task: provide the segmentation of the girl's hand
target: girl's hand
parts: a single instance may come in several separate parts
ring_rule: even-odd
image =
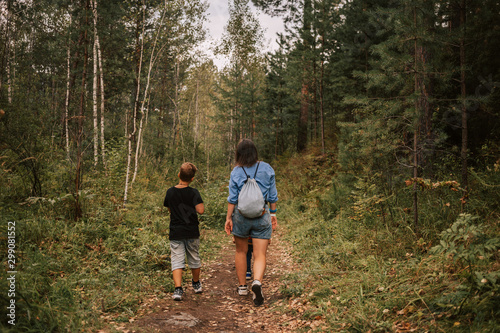
[[[278,226],[277,221],[277,217],[275,216],[273,216],[271,217],[272,227],[273,232],[277,227]]]
[[[233,226],[232,218],[227,218],[226,221],[225,226],[225,230],[228,235],[230,235],[232,230]]]

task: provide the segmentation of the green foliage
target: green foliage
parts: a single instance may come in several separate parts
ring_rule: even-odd
[[[492,263],[498,262],[498,249],[500,245],[499,233],[489,234],[484,223],[479,222],[479,217],[468,214],[463,214],[448,228],[440,233],[440,243],[430,250],[441,258],[443,267],[454,278],[458,277],[461,284],[433,300],[431,304],[439,313],[449,311],[455,314],[473,317],[472,328],[493,326],[500,313],[498,310],[500,302],[498,295],[499,291],[498,282],[500,275],[499,266]]]
[[[108,155],[108,170],[95,171],[92,177],[87,177],[81,195],[84,217],[75,223],[67,214],[74,202],[72,194],[65,194],[43,197],[29,197],[22,205],[2,207],[2,216],[16,221],[16,247],[23,250],[17,254],[19,283],[16,287],[16,328],[26,332],[96,330],[110,321],[127,321],[136,314],[143,300],[153,294],[161,297],[174,289],[171,276],[168,236],[169,214],[162,206],[166,189],[177,182],[176,178],[165,180],[161,169],[138,174],[127,209],[122,209],[120,197],[123,183],[122,165],[123,161],[120,148],[111,146]],[[223,181],[204,184],[202,174],[193,185],[199,188],[206,205],[206,214],[200,217],[201,225],[201,256],[208,261],[214,257],[219,248],[218,237],[223,237],[222,228],[226,209],[227,183]],[[6,285],[2,283],[2,307],[6,300]],[[8,329],[7,323],[3,318],[0,327]],[[5,234],[6,223],[0,226],[1,233]],[[107,178],[100,173],[107,172]],[[54,194],[57,188],[52,188]]]
[[[173,288],[168,269],[168,215],[161,205],[166,188],[176,183],[179,164],[189,159],[200,168],[194,184],[205,199],[206,212],[200,219],[203,234],[202,251],[209,257],[217,245],[213,231],[222,229],[226,209],[227,181],[235,142],[242,136],[254,137],[262,159],[274,158],[280,197],[280,217],[289,231],[287,238],[304,270],[290,276],[281,293],[291,298],[305,298],[313,305],[303,313],[304,319],[321,315],[332,330],[380,331],[418,329],[432,331],[482,331],[498,329],[498,205],[500,201],[499,132],[499,3],[493,0],[466,0],[467,21],[460,23],[458,2],[361,0],[341,2],[335,0],[307,1],[297,7],[295,1],[253,1],[268,11],[283,12],[288,31],[279,37],[279,50],[266,58],[260,53],[262,34],[246,0],[235,1],[220,50],[233,58],[230,66],[220,73],[211,60],[192,56],[204,34],[202,26],[207,3],[200,1],[148,1],[143,7],[132,1],[111,0],[99,3],[97,29],[101,43],[104,79],[106,164],[94,166],[91,115],[93,22],[86,2],[42,1],[10,1],[4,12],[9,19],[0,33],[4,48],[0,79],[0,215],[19,224],[19,329],[32,332],[98,330],[106,320],[127,321],[137,310],[148,291],[160,294]],[[131,186],[127,209],[122,208],[129,135],[133,146],[139,141],[131,125],[143,120],[144,124],[137,179]],[[469,179],[466,197],[458,180],[462,177],[462,102],[467,106]],[[144,90],[155,34],[159,34],[149,91]],[[413,184],[417,184],[419,226],[413,226]],[[145,103],[145,114],[134,116],[136,97]],[[310,149],[306,154],[294,155],[297,141]],[[68,95],[68,139],[64,119]],[[414,161],[419,177],[409,178]],[[1,284],[0,299],[4,307],[6,293]],[[460,42],[464,42],[465,64],[460,53]],[[307,120],[298,118],[307,109]],[[308,131],[299,138],[298,128]],[[77,203],[83,214],[75,215]],[[314,144],[324,140],[325,148]],[[141,41],[145,42],[141,61]]]
[[[468,265],[472,271],[478,260],[489,259],[496,251],[500,246],[500,238],[496,238],[488,239],[484,232],[485,225],[474,223],[478,218],[467,214],[462,214],[456,222],[449,228],[441,233],[440,238],[440,244],[431,249],[432,253],[441,254],[464,266]]]
[[[485,232],[486,226],[482,223],[476,223],[479,218],[468,214],[462,214],[451,227],[441,232],[439,245],[431,248],[431,253],[440,254],[447,260],[451,260],[457,266],[457,270],[462,271],[467,283],[468,289],[462,288],[456,293],[452,294],[457,300],[446,303],[456,304],[461,300],[460,310],[467,299],[474,295],[481,297],[481,307],[475,312],[490,311],[488,307],[498,303],[498,291],[499,293],[498,281],[500,274],[499,270],[491,270],[490,264],[498,259],[498,250],[500,247],[500,237],[494,237],[488,236]],[[467,307],[472,308],[476,307],[469,304]]]
[[[219,180],[221,181],[214,181],[204,186],[200,191],[205,204],[206,211],[200,218],[200,223],[201,227],[216,230],[222,230],[226,221],[227,203],[227,197],[228,193],[227,188],[228,181]]]
[[[479,219],[470,215],[459,215],[461,191],[454,191],[459,184],[454,181],[431,182],[421,179],[422,225],[418,235],[411,230],[411,218],[406,221],[411,201],[406,199],[407,188],[403,178],[389,186],[383,183],[380,173],[356,177],[339,173],[330,176],[330,163],[319,165],[320,160],[309,155],[291,158],[287,164],[281,161],[279,168],[280,212],[277,216],[286,229],[285,237],[293,246],[295,258],[300,270],[284,278],[287,284],[281,291],[290,299],[294,313],[293,303],[303,304],[300,317],[305,320],[319,316],[324,319],[330,331],[387,331],[395,328],[434,331],[490,331],[498,327],[498,249],[498,209],[486,214],[490,218],[479,224]],[[308,181],[298,181],[297,165],[301,165],[302,174]],[[440,255],[430,254],[439,248]]]

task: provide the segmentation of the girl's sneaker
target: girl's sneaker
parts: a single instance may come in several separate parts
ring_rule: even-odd
[[[173,294],[173,300],[177,301],[181,301],[182,299],[183,291],[182,287],[176,287]]]
[[[264,301],[264,299],[262,291],[262,285],[260,281],[256,280],[254,280],[251,287],[253,294],[253,300],[255,305],[258,306],[262,305]]]
[[[252,273],[250,272],[246,272],[246,280],[251,280],[252,276]]]
[[[244,296],[248,295],[248,287],[245,285],[240,285],[239,287],[238,285],[237,291],[240,296]]]

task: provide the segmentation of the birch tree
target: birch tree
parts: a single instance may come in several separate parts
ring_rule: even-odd
[[[131,168],[133,145],[133,140],[136,133],[136,128],[137,108],[139,101],[140,85],[141,79],[142,65],[142,61],[144,49],[144,38],[145,24],[146,8],[144,0],[142,2],[142,20],[137,23],[142,25],[142,28],[139,40],[136,44],[140,43],[140,47],[139,54],[136,84],[136,92],[135,96],[133,113],[132,118],[132,132],[128,134],[128,143],[127,162],[125,183],[123,203],[124,208],[127,203],[129,186],[129,181]],[[125,126],[127,134],[127,122]]]
[[[105,106],[104,83],[104,77],[102,57],[100,44],[99,39],[97,32],[96,33],[96,41],[99,70],[101,97],[100,128],[101,136],[100,140],[101,144],[101,150],[102,162],[105,167],[106,165],[105,137],[104,132],[105,134]]]
[[[76,154],[75,181],[75,191],[74,195],[75,199],[75,219],[77,220],[82,217],[82,209],[80,199],[80,192],[83,180],[84,149],[83,145],[84,135],[84,123],[86,99],[86,85],[88,65],[89,56],[88,51],[88,19],[89,1],[82,1],[82,8],[84,12],[84,16],[82,19],[81,25],[80,40],[82,41],[83,51],[83,64],[81,80],[79,113],[77,119],[76,142],[77,147]]]
[[[91,0],[91,4],[93,16],[93,35],[94,39],[93,46],[93,112],[94,128],[93,132],[94,148],[94,166],[97,166],[100,155],[102,160],[102,164],[105,165],[105,142],[104,133],[105,129],[104,116],[105,110],[104,87],[104,79],[101,48],[100,46],[98,30],[98,21],[97,0]],[[100,105],[100,118],[98,110]],[[100,95],[100,104],[99,103],[98,95]],[[101,154],[98,153],[100,147]]]
[[[165,45],[162,46],[156,55],[155,52],[158,40],[158,37],[163,27],[163,22],[165,17],[166,11],[166,7],[163,11],[159,24],[156,28],[156,33],[152,49],[148,66],[148,71],[146,80],[146,84],[143,95],[143,99],[141,103],[141,107],[140,112],[141,116],[139,124],[139,130],[136,143],[135,162],[133,177],[131,183],[134,184],[137,174],[139,162],[139,153],[141,145],[141,141],[143,136],[143,125],[145,118],[145,111],[144,113],[146,103],[149,96],[150,84],[152,70],[155,63],[157,59],[161,53]],[[141,51],[143,53],[143,47]]]
[[[71,27],[72,19],[70,14],[69,17],[68,33],[67,50],[67,54],[66,59],[67,61],[66,66],[67,68],[66,85],[65,106],[64,117],[65,143],[65,147],[68,161],[70,160],[70,151],[69,130],[69,124],[68,120],[69,114],[70,90],[71,84],[70,86],[71,67],[70,69],[71,54],[71,50],[70,46],[71,44],[69,31]]]
[[[92,59],[93,63],[93,137],[94,159],[94,167],[97,167],[98,161],[99,138],[98,119],[98,102],[97,98],[98,84],[98,74],[97,39],[97,5],[96,0],[92,0],[91,2],[93,17],[93,34],[94,38],[93,43],[93,55]]]
[[[221,42],[216,49],[217,54],[221,54],[226,56],[231,60],[230,64],[225,70],[225,74],[223,78],[223,83],[220,87],[226,99],[225,108],[229,108],[225,112],[229,113],[230,128],[228,130],[228,135],[229,147],[228,155],[230,159],[233,146],[238,140],[244,136],[244,132],[251,128],[251,113],[242,114],[242,105],[245,91],[248,87],[245,88],[245,81],[252,76],[249,74],[259,66],[255,65],[261,61],[262,55],[259,53],[262,47],[263,33],[262,29],[256,17],[252,14],[247,0],[233,0],[229,10],[230,16]],[[243,120],[248,120],[250,124],[243,126]],[[251,134],[250,130],[247,134]]]

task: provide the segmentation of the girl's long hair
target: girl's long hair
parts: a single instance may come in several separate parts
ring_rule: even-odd
[[[258,154],[257,149],[255,145],[252,140],[248,139],[242,139],[239,143],[236,150],[235,157],[235,161],[237,166],[249,167],[255,164],[258,160]]]

